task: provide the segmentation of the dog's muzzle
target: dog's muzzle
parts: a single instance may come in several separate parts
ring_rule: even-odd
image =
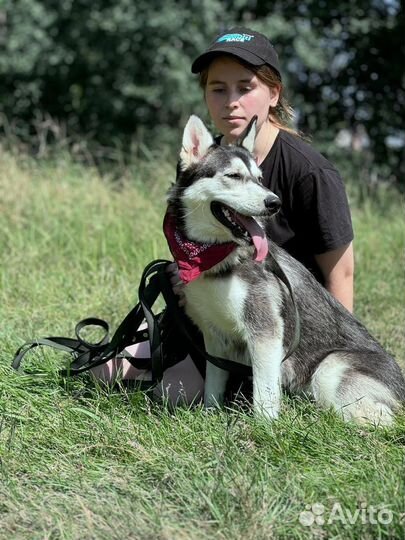
[[[273,194],[271,194],[264,200],[264,204],[266,208],[271,214],[272,215],[278,212],[281,206],[281,201],[277,195]]]

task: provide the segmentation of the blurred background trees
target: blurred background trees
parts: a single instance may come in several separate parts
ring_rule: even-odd
[[[404,184],[405,169],[404,84],[404,49],[405,21],[399,0],[304,0],[300,2],[287,0],[0,0],[0,85],[1,129],[31,143],[36,152],[58,138],[83,138],[107,146],[119,145],[123,150],[136,140],[155,146],[175,141],[177,147],[181,130],[189,113],[197,113],[207,119],[196,77],[190,73],[190,63],[219,32],[233,24],[243,24],[263,32],[273,41],[279,53],[289,100],[295,109],[297,126],[304,134],[310,135],[328,156],[359,162],[369,177],[392,180]]]

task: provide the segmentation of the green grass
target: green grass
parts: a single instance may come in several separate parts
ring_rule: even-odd
[[[48,164],[5,153],[0,164],[0,342],[0,539],[221,539],[404,538],[405,484],[404,471],[405,415],[400,415],[392,428],[361,428],[341,422],[336,416],[300,399],[285,399],[280,419],[267,425],[240,406],[214,413],[199,408],[171,410],[152,402],[142,393],[95,384],[88,376],[62,381],[57,378],[55,364],[60,357],[49,353],[36,356],[36,362],[44,361],[43,374],[36,376],[12,372],[9,365],[14,351],[24,340],[45,335],[73,335],[75,321],[94,314],[110,321],[114,328],[135,302],[140,271],[152,258],[169,256],[160,228],[166,189],[174,176],[174,166],[157,167],[143,162],[122,173],[118,181],[98,177],[95,170],[74,165],[68,157]],[[388,193],[376,201],[353,206],[356,240],[356,313],[405,367],[404,260],[404,232],[403,203]],[[316,503],[325,505],[316,525],[306,526],[300,523]],[[382,507],[393,513],[389,524],[384,524],[384,514],[378,514]],[[363,512],[352,525],[348,521],[358,508]]]

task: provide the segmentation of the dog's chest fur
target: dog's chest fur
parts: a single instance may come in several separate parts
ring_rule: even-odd
[[[185,287],[186,305],[186,312],[202,331],[204,335],[208,333],[215,334],[221,334],[229,339],[243,339],[246,332],[246,328],[244,324],[244,308],[248,293],[248,288],[246,283],[238,276],[232,274],[226,277],[213,277],[201,276],[196,280],[190,283]]]

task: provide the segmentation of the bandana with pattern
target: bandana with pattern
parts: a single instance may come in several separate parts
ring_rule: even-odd
[[[233,242],[218,244],[199,243],[188,239],[181,233],[177,226],[173,214],[167,211],[164,219],[163,228],[171,253],[178,266],[181,280],[186,284],[198,278],[202,272],[208,270],[223,260],[236,248],[237,244]]]

